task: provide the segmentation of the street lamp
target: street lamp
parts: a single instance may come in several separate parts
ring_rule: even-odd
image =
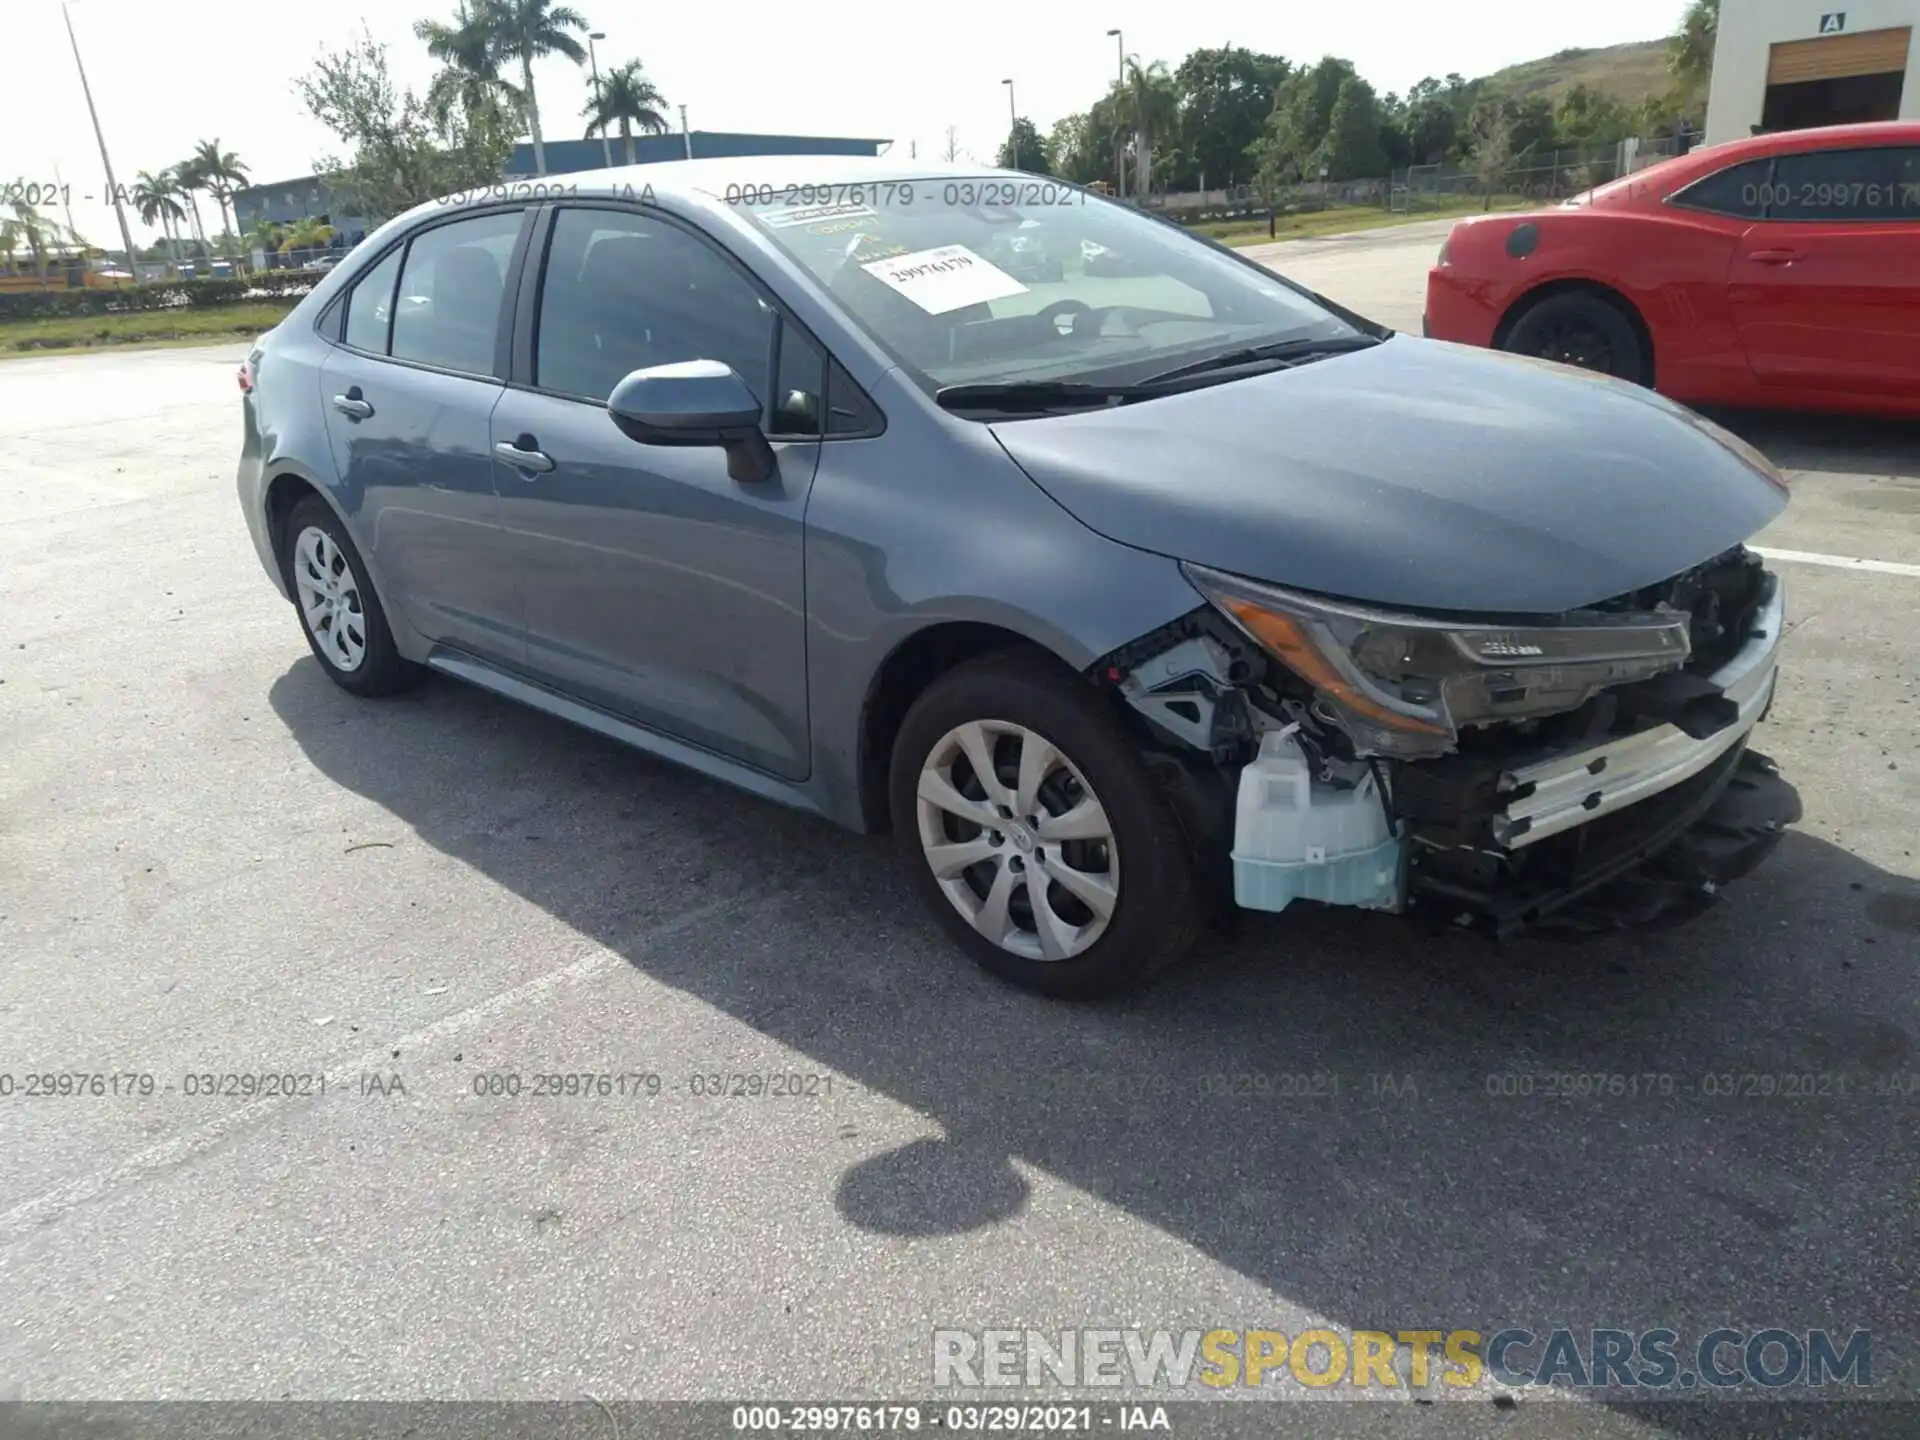
[[[1117,77],[1123,86],[1125,79],[1125,56],[1123,35],[1121,29],[1115,28],[1105,32],[1108,36],[1116,39],[1118,61],[1117,70]]]
[[[602,100],[594,41],[606,39],[605,32],[594,31],[589,33],[589,50],[596,105]],[[612,168],[613,163],[606,121],[602,116],[601,125],[604,163],[607,168]]]
[[[128,274],[138,281],[137,258],[126,216],[122,194],[115,181],[104,137],[98,118],[66,4],[63,0],[62,11],[90,115],[101,155],[107,188],[113,205],[125,249]]]
[[[1116,137],[1115,147],[1116,157],[1116,198],[1125,198],[1125,168],[1124,141]],[[1123,92],[1125,84],[1125,58],[1124,41],[1121,29],[1113,28],[1105,33],[1116,40],[1117,58],[1117,83]]]
[[[1017,112],[1013,79],[1007,78],[1001,82],[1008,89],[1010,122],[1009,147],[1013,168],[1018,168],[1019,155],[1017,145]]]
[[[684,157],[689,160],[694,159],[687,119],[687,107],[683,104],[677,106],[683,138]]]

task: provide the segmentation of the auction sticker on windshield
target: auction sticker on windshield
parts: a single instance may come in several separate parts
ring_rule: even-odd
[[[847,219],[878,219],[878,213],[869,206],[851,203],[823,203],[797,206],[764,212],[757,217],[770,228],[781,229],[827,221]]]
[[[963,245],[950,245],[894,256],[864,264],[863,269],[930,314],[941,314],[973,305],[1027,293],[1027,287]]]

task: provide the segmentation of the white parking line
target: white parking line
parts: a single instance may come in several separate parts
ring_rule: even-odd
[[[257,1099],[204,1124],[189,1128],[104,1170],[63,1183],[0,1214],[0,1247],[8,1246],[63,1213],[152,1174],[192,1160],[230,1136],[311,1097],[278,1095]],[[387,1056],[401,1050],[418,1052],[512,1008],[544,999],[560,989],[628,966],[629,957],[608,948],[597,948],[583,958],[444,1017],[325,1072],[325,1091],[350,1093],[357,1077],[391,1068]],[[790,891],[780,890],[719,900],[663,922],[639,937],[636,954],[719,916],[782,899]]]
[[[1752,547],[1756,553],[1765,558],[1784,562],[1920,578],[1920,565],[1763,547]]]

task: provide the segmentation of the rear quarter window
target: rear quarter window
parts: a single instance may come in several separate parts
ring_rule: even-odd
[[[1677,192],[1670,198],[1669,203],[1679,208],[1736,218],[1757,220],[1764,218],[1771,192],[1769,182],[1775,161],[1770,158],[1741,163],[1713,173]]]

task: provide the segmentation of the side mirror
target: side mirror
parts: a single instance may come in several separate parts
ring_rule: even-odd
[[[624,434],[640,443],[653,445],[719,447],[727,452],[729,477],[743,481],[764,481],[774,475],[777,461],[761,427],[763,408],[743,379],[725,363],[711,360],[694,360],[634,370],[616,385],[607,402],[610,417]]]

